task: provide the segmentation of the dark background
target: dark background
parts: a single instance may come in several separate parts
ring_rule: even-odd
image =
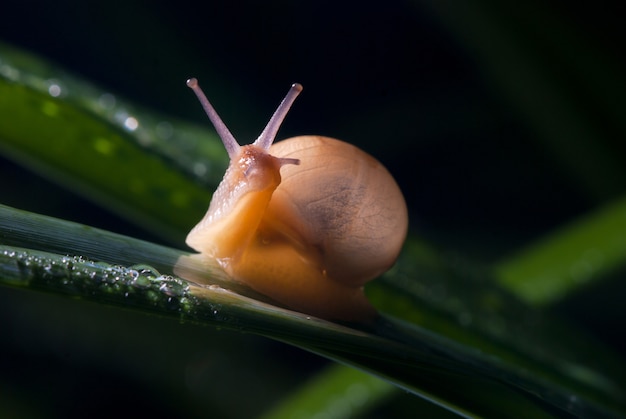
[[[496,68],[461,30],[452,15],[426,1],[336,6],[333,2],[318,1],[297,3],[215,2],[202,3],[128,2],[122,7],[109,3],[84,4],[69,2],[5,6],[0,38],[41,55],[96,84],[163,113],[208,124],[198,104],[183,83],[189,76],[198,76],[225,121],[242,143],[255,139],[291,82],[301,82],[306,89],[287,119],[280,136],[314,133],[332,136],[358,144],[385,163],[403,187],[411,210],[412,228],[449,246],[460,240],[464,251],[486,250],[478,256],[493,260],[569,219],[619,195],[624,189],[621,185],[605,191],[586,188],[542,137],[541,129],[518,104],[526,98],[512,97],[501,79],[528,84],[533,65],[542,65],[545,79],[560,84],[546,88],[546,97],[553,89],[578,106],[592,87],[554,51],[578,47],[567,42],[582,41],[601,52],[615,70],[623,69],[621,24],[614,14],[602,7],[578,10],[571,4],[551,2],[500,10],[487,2],[476,7],[485,9],[514,44],[492,45],[492,51],[502,46],[502,61],[528,59],[530,69],[518,68],[519,74],[500,74],[511,70]],[[587,116],[603,135],[612,128],[595,104],[590,102]],[[613,151],[625,152],[623,141],[609,135],[596,141],[607,141]],[[535,6],[543,13],[540,17],[526,16]],[[602,77],[602,67],[589,77]],[[545,14],[555,20],[546,22],[539,20]]]
[[[604,150],[626,166],[623,119],[613,117],[625,113],[624,86],[599,87],[607,74],[625,74],[623,21],[617,11],[600,3],[579,5],[555,1],[503,6],[485,0],[469,7],[454,2],[408,1],[343,4],[329,1],[219,2],[58,2],[2,5],[0,40],[33,52],[90,81],[156,111],[208,125],[199,104],[183,83],[190,76],[198,77],[218,111],[240,142],[254,140],[292,82],[301,82],[305,88],[278,137],[319,133],[355,143],[380,159],[396,177],[407,198],[411,216],[411,231],[444,250],[483,263],[493,262],[624,193],[625,178],[611,177],[595,183],[591,180],[604,169],[584,153],[569,155],[568,134],[554,143],[546,140],[561,132],[561,110],[573,108],[593,134],[592,148]],[[10,325],[6,338],[19,341],[4,358],[30,363],[47,374],[26,376],[24,384],[43,377],[72,377],[67,380],[80,383],[81,364],[101,371],[109,353],[88,347],[85,357],[62,352],[80,350],[81,326],[71,326],[71,312],[44,321],[43,307],[59,305],[15,291],[6,291],[9,300],[18,294],[32,315]],[[3,181],[1,203],[157,241],[154,236],[11,163],[1,159],[1,176],[21,179],[19,189]],[[625,294],[612,280],[609,285],[596,285],[554,310],[587,326],[590,332],[612,345],[624,348],[617,332],[623,313],[615,296]],[[71,335],[58,347],[42,336],[43,350],[36,343],[19,343],[25,333],[40,336],[47,321]],[[322,361],[297,352],[293,362],[306,373]],[[132,314],[80,306],[79,311],[99,318]],[[107,361],[116,366],[110,380],[92,384],[118,388],[123,372],[119,362]],[[294,352],[277,344],[254,340],[263,351]],[[126,339],[112,328],[102,332],[115,342]],[[157,321],[136,320],[139,327],[161,327]],[[203,340],[191,344],[200,353],[211,344]],[[20,374],[14,370],[3,378],[5,387]],[[15,317],[20,311],[4,308],[3,316]],[[183,351],[179,346],[166,341],[167,350]],[[555,94],[561,99],[552,109],[549,104]],[[152,361],[136,377],[154,369]],[[25,347],[34,352],[20,359]],[[205,333],[189,326],[189,334]],[[585,151],[585,143],[571,148]],[[23,191],[42,190],[37,196]],[[289,386],[283,382],[277,392]]]

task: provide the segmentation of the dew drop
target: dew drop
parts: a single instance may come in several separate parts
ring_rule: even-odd
[[[129,131],[134,131],[138,128],[139,124],[138,120],[134,117],[132,116],[128,116],[124,121],[123,126]]]
[[[139,289],[146,289],[150,287],[151,286],[151,282],[149,278],[145,276],[140,275],[132,280],[130,284],[132,286]]]
[[[98,99],[98,105],[104,109],[109,110],[110,110],[114,107],[116,103],[116,99],[115,96],[109,93],[106,93],[101,95]]]
[[[48,93],[53,97],[58,97],[61,95],[62,91],[61,87],[57,84],[51,84],[48,88]]]
[[[208,172],[208,168],[206,164],[202,162],[198,162],[193,165],[193,173],[197,176],[204,176]]]
[[[0,66],[0,74],[6,78],[12,81],[16,81],[18,80],[20,76],[20,72],[14,67],[5,64],[5,65]]]
[[[156,134],[160,139],[167,140],[171,138],[173,134],[173,128],[172,126],[169,122],[165,121],[161,121],[163,122],[159,122],[156,126]]]
[[[155,279],[158,281],[163,281],[159,288],[161,292],[170,297],[178,297],[183,296],[186,290],[186,286],[181,283],[171,276],[167,275],[163,275]]]
[[[143,264],[137,264],[132,266],[129,268],[138,271],[139,275],[146,277],[152,278],[156,278],[161,276],[161,275],[156,269],[149,265]]]

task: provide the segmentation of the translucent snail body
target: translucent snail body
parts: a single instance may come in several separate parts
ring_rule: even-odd
[[[205,257],[220,264],[230,276],[291,309],[323,318],[350,321],[362,321],[374,317],[375,311],[363,294],[363,285],[390,268],[397,258],[405,238],[408,223],[406,206],[400,190],[390,174],[376,159],[354,146],[332,138],[317,136],[300,136],[272,144],[281,122],[302,88],[298,83],[293,86],[258,139],[251,145],[239,146],[199,88],[195,79],[189,79],[188,84],[198,96],[224,143],[230,158],[229,168],[214,194],[206,215],[187,237],[187,244]]]

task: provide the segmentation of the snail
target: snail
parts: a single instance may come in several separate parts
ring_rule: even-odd
[[[375,317],[376,311],[366,298],[363,289],[364,284],[389,269],[397,258],[406,236],[408,221],[406,205],[400,189],[386,168],[373,157],[351,144],[336,139],[320,136],[298,136],[273,144],[279,127],[303,86],[294,83],[257,140],[250,145],[240,146],[220,118],[200,88],[196,79],[192,78],[186,82],[197,96],[222,140],[230,158],[230,164],[210,203],[207,213],[187,236],[186,243],[208,261],[217,262],[229,276],[290,309],[329,320],[364,321]]]

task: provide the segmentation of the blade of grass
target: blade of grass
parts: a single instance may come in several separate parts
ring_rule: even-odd
[[[594,281],[600,280],[619,267],[626,265],[626,197],[600,208],[551,234],[500,262],[494,268],[499,282],[530,304],[546,306],[563,299]]]
[[[322,417],[330,419],[335,418],[357,417],[385,401],[395,390],[394,386],[384,381],[355,369],[336,364],[328,367],[290,395],[287,400],[282,400],[279,405],[262,415],[261,419],[276,419]]]
[[[224,170],[226,156],[220,143],[214,135],[182,123],[163,118],[132,106],[110,93],[98,89],[72,76],[52,68],[36,58],[0,44],[0,113],[9,123],[0,124],[0,151],[43,175],[82,193],[93,200],[172,242],[182,242],[191,222],[200,218],[208,205],[211,190],[220,180]]]
[[[173,316],[185,321],[233,329],[262,335],[283,341],[340,362],[344,362],[381,376],[401,387],[456,412],[466,415],[472,412],[479,415],[498,415],[503,406],[495,406],[489,401],[495,393],[507,408],[525,412],[536,417],[543,417],[543,402],[539,399],[529,401],[523,394],[495,380],[472,373],[472,367],[466,370],[447,356],[431,355],[437,351],[409,347],[403,344],[278,308],[239,295],[218,286],[201,287],[177,277],[162,275],[149,267],[133,265],[128,267],[89,260],[83,257],[70,257],[0,245],[0,279],[5,284],[67,295],[166,316]],[[472,393],[471,388],[481,389]]]
[[[507,355],[507,349],[490,347],[488,354],[418,326],[383,317],[374,324],[348,327],[314,319],[308,316],[288,311],[245,296],[245,287],[234,292],[234,284],[220,277],[218,268],[200,272],[206,279],[202,285],[167,274],[174,271],[171,260],[186,253],[66,222],[48,219],[47,233],[40,233],[44,220],[48,218],[0,207],[0,241],[4,245],[0,256],[0,279],[6,284],[73,296],[102,303],[117,305],[194,322],[259,334],[291,344],[378,376],[406,390],[463,415],[500,416],[511,410],[540,418],[553,411],[611,416],[613,409],[625,409],[618,385],[581,365],[578,370],[591,372],[592,381],[586,376],[565,374],[560,369],[564,362],[528,358],[522,363],[512,361],[524,354]],[[54,246],[61,245],[55,237],[83,236],[81,240],[68,240],[73,249],[64,253],[77,256],[65,256],[16,247],[32,244],[41,249],[49,236]],[[560,343],[566,346],[580,346],[573,338]],[[163,273],[145,264],[162,263]],[[134,255],[125,254],[130,247],[137,249]],[[563,352],[557,349],[553,356],[561,359]],[[103,257],[107,258],[100,262],[91,261]],[[83,245],[93,240],[94,245]]]

